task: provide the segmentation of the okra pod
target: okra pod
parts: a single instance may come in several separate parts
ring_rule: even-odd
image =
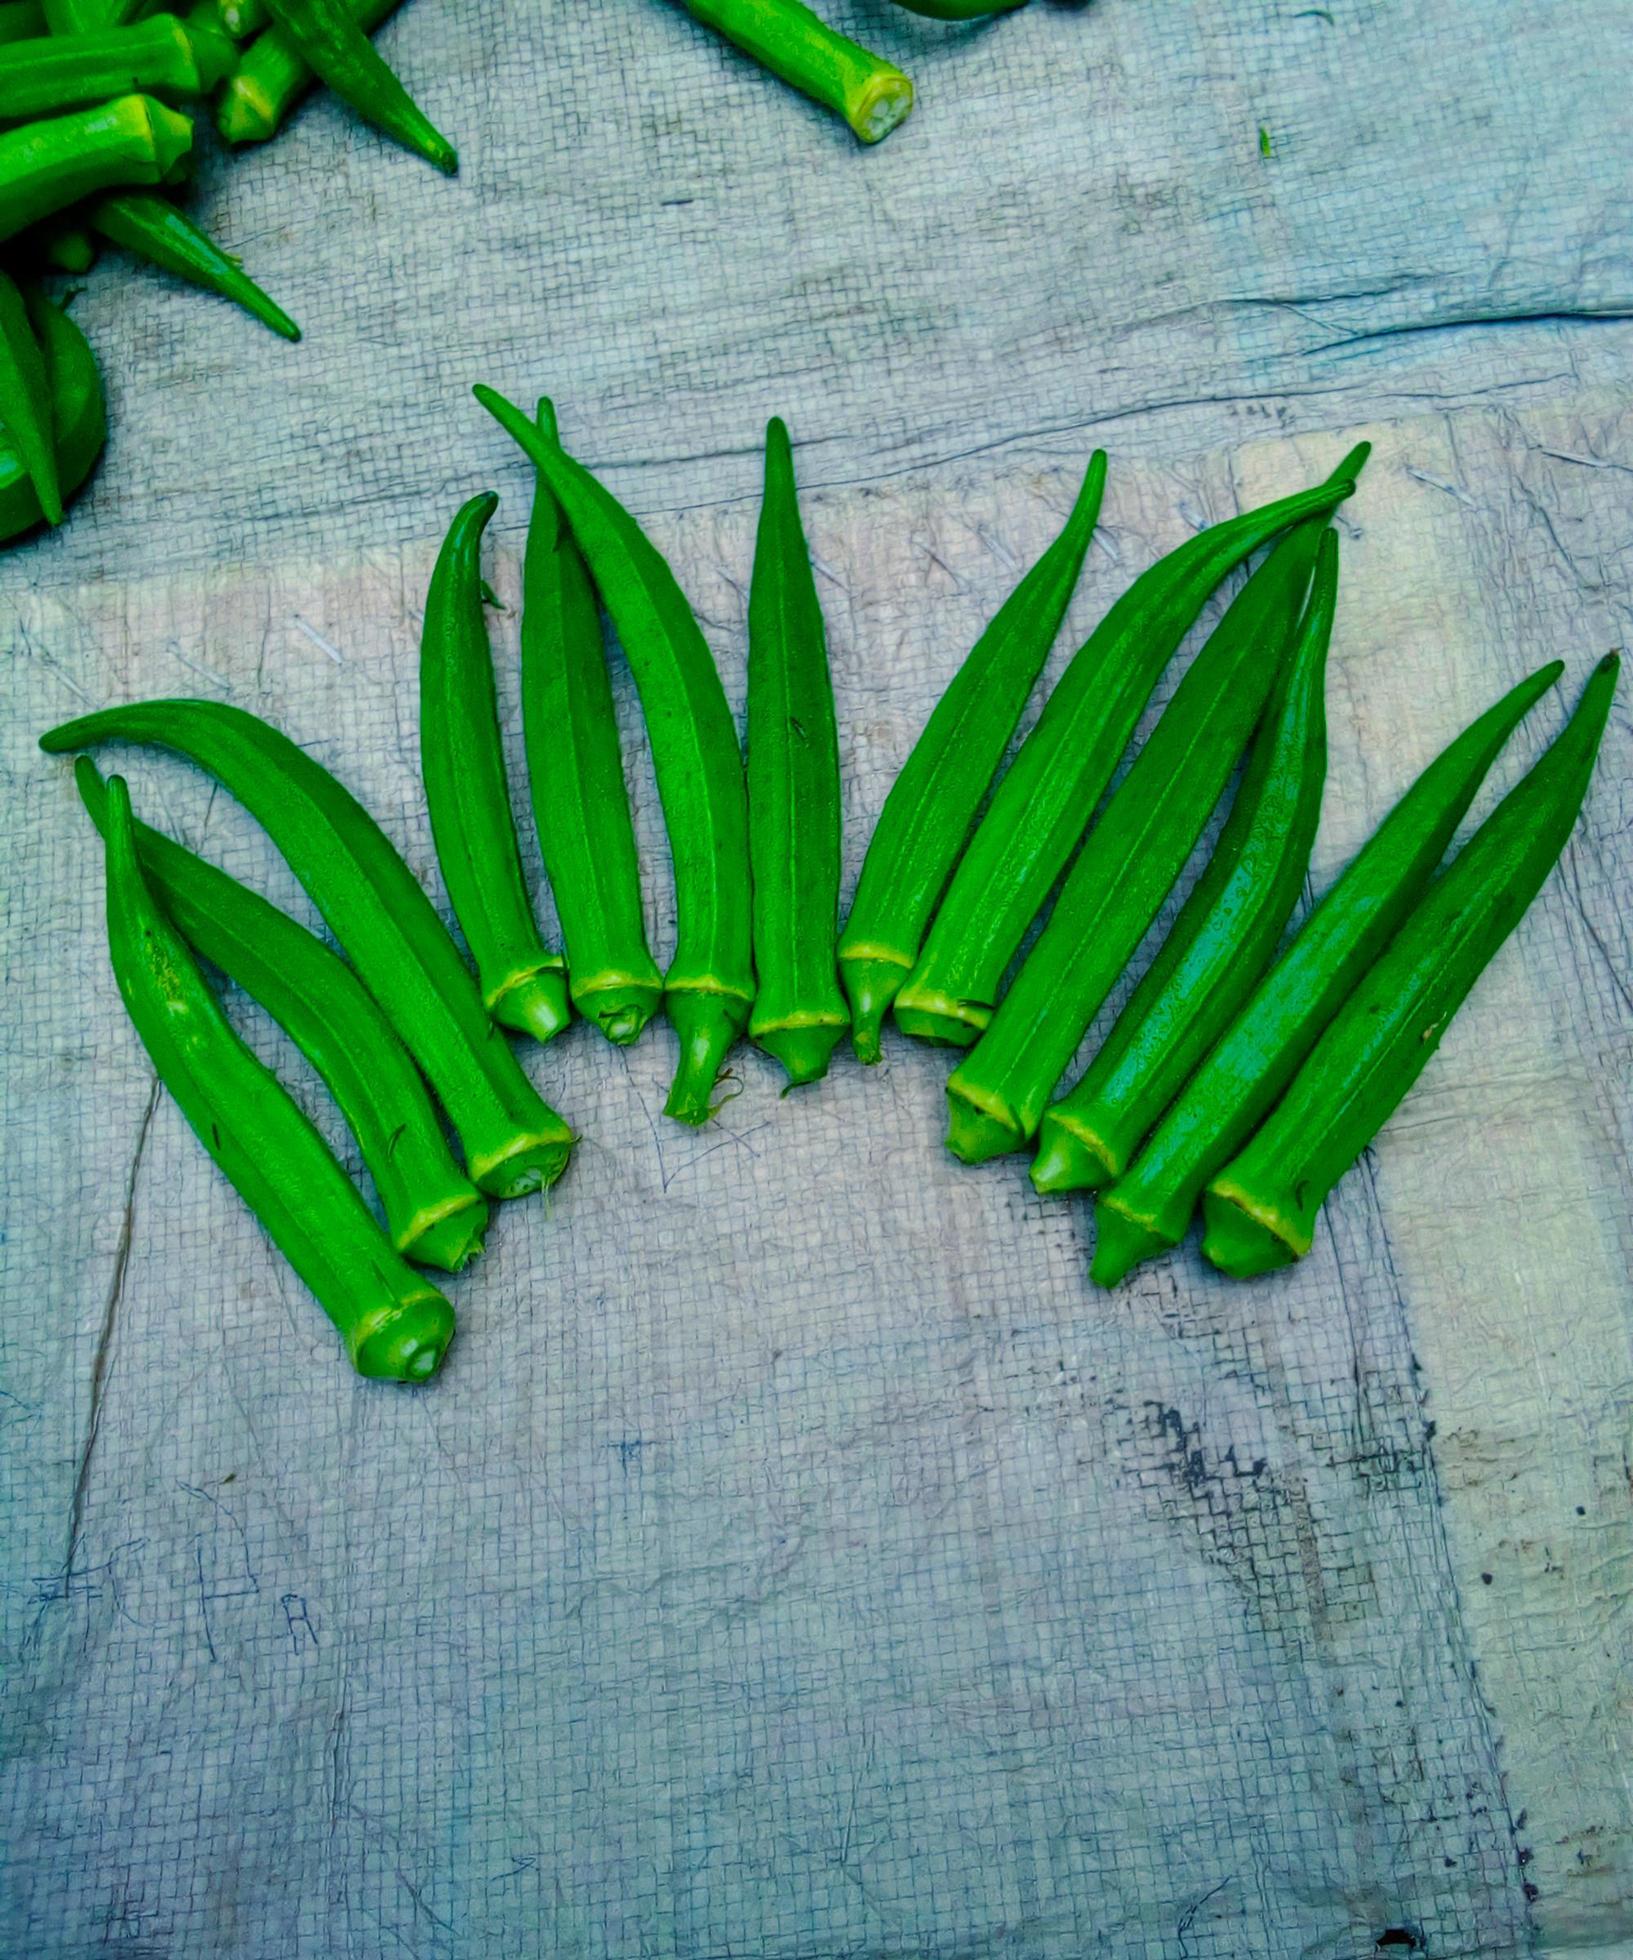
[[[120,186],[152,186],[172,179],[190,153],[194,126],[189,119],[148,96],[137,94],[0,133],[0,239],[11,237],[29,225],[97,192]]]
[[[189,8],[187,17],[190,21],[199,20],[216,27],[239,43],[267,28],[270,18],[264,0],[196,0],[196,4]]]
[[[237,1036],[177,931],[153,899],[142,872],[126,784],[116,775],[108,783],[106,848],[107,922],[111,960],[126,1009],[160,1077],[205,1148],[341,1332],[354,1368],[367,1377],[421,1382],[435,1374],[455,1331],[452,1310],[437,1289],[399,1257],[315,1129],[280,1084]]]
[[[35,334],[22,293],[4,268],[0,268],[0,419],[24,465],[44,520],[54,527],[63,521],[63,505],[53,420],[51,384],[44,353]]]
[[[425,604],[420,663],[421,759],[432,832],[450,899],[476,965],[486,1009],[496,1021],[545,1043],[567,1026],[570,1018],[564,961],[540,939],[524,878],[503,755],[480,571],[480,540],[499,499],[489,492],[468,501],[456,514],[436,561]]]
[[[920,16],[950,22],[965,22],[1016,9],[1025,4],[1027,0],[895,0],[895,4]]]
[[[86,481],[106,439],[106,415],[102,381],[94,356],[83,334],[66,312],[32,289],[26,296],[27,310],[43,355],[50,386],[51,414],[59,487],[64,500],[72,498]],[[8,541],[42,522],[43,513],[26,463],[8,429],[0,428],[0,542]]]
[[[49,32],[39,0],[0,0],[0,46],[35,38]]]
[[[217,701],[157,700],[103,710],[64,724],[41,737],[41,747],[54,754],[119,739],[169,749],[208,771],[261,822],[311,896],[360,976],[424,1071],[462,1143],[468,1172],[480,1190],[499,1197],[519,1196],[552,1184],[566,1167],[573,1136],[561,1119],[542,1101],[487,1015],[467,967],[415,877],[371,817],[339,782],[284,735],[244,710]]]
[[[1115,604],[1075,656],[1004,777],[960,862],[916,964],[895,1002],[895,1019],[904,1032],[939,1044],[968,1046],[987,1025],[1006,969],[1080,839],[1159,678],[1217,584],[1254,551],[1297,521],[1329,512],[1350,495],[1370,447],[1363,443],[1350,452],[1326,483],[1208,528],[1148,569]]]
[[[1537,764],[1505,797],[1430,889],[1318,1040],[1275,1108],[1239,1155],[1211,1179],[1204,1198],[1204,1255],[1231,1277],[1253,1277],[1306,1256],[1324,1199],[1418,1080],[1457,1010],[1529,906],[1563,850],[1584,802],[1621,664],[1613,653],[1599,663],[1570,722]]]
[[[894,130],[913,109],[913,84],[901,70],[834,30],[800,0],[681,0],[688,13],[786,83],[842,118],[862,143],[874,144]]]
[[[288,340],[299,341],[300,327],[242,269],[239,261],[220,247],[182,211],[162,197],[132,191],[102,198],[91,204],[87,214],[96,231],[111,242],[194,285],[231,300]]]
[[[55,115],[72,108],[138,92],[194,97],[207,93],[231,69],[236,55],[231,42],[222,32],[163,12],[130,25],[63,37],[53,35],[0,48],[0,120],[21,120]]]
[[[790,438],[780,417],[767,427],[763,495],[748,608],[747,781],[753,900],[753,947],[757,987],[749,1038],[783,1065],[790,1087],[821,1079],[850,1019],[837,980],[835,946],[841,851],[840,775],[837,731],[824,624],[799,510]]]
[[[1183,1238],[1207,1180],[1240,1148],[1287,1084],[1340,1004],[1385,946],[1424,889],[1491,767],[1521,719],[1564,671],[1557,661],[1528,677],[1473,722],[1426,767],[1308,917],[1283,956],[1256,989],[1119,1180],[1098,1196],[1092,1278],[1103,1287],[1116,1285],[1133,1267]]]
[[[555,495],[612,620],[634,677],[647,725],[673,862],[677,913],[677,946],[665,979],[665,1009],[679,1039],[680,1059],[665,1111],[675,1119],[699,1125],[712,1115],[711,1094],[724,1057],[744,1028],[753,999],[750,880],[744,772],[734,725],[717,670],[688,603],[667,564],[630,514],[585,470],[504,397],[479,384],[474,395],[525,450]]]
[[[456,148],[429,121],[386,61],[373,46],[345,0],[268,0],[269,11],[303,58],[330,89],[381,132],[451,176],[458,169]]]
[[[1151,965],[1076,1087],[1044,1112],[1030,1178],[1040,1194],[1094,1188],[1119,1176],[1142,1138],[1239,1007],[1274,951],[1305,879],[1320,812],[1326,767],[1325,677],[1338,585],[1338,536],[1329,530],[1322,540],[1311,592],[1293,652],[1256,737],[1220,841]]]
[[[887,797],[870,842],[853,904],[838,947],[841,974],[851,1003],[855,1052],[866,1065],[879,1062],[881,1021],[919,957],[925,931],[1064,618],[1098,517],[1106,473],[1105,452],[1095,451],[1063,529],[1001,606],[942,695]]]
[[[97,32],[127,24],[140,14],[148,0],[42,0],[42,9],[47,31],[54,35],[69,36]]]
[[[155,829],[136,823],[137,852],[151,892],[189,946],[262,1006],[318,1069],[351,1129],[379,1194],[391,1241],[404,1258],[456,1272],[480,1251],[489,1208],[452,1157],[439,1119],[413,1061],[352,969],[323,942],[258,894]],[[99,832],[107,834],[107,791],[90,757],[80,756],[74,770],[81,798]]]
[[[217,102],[216,126],[223,139],[234,144],[263,141],[272,137],[318,78],[291,38],[281,27],[273,26],[258,34],[243,52],[236,70],[224,85]],[[400,0],[346,0],[349,10],[362,32],[371,33],[394,11]]]
[[[520,638],[523,727],[536,831],[565,944],[573,1005],[617,1046],[638,1038],[662,1000],[663,982],[646,942],[639,868],[597,600],[586,568],[546,478],[539,472],[525,550]],[[541,400],[537,419],[547,441],[558,440],[553,407]]]
[[[964,1162],[977,1163],[1022,1146],[1035,1132],[1051,1092],[1188,857],[1264,707],[1297,625],[1325,517],[1307,522],[1281,541],[1243,589],[1185,675],[1168,706],[1084,844],[1047,923],[981,1039],[948,1080],[949,1148]]]

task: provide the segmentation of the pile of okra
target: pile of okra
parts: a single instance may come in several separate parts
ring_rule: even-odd
[[[190,1124],[334,1320],[363,1374],[416,1381],[435,1373],[454,1330],[451,1308],[419,1267],[458,1271],[480,1250],[490,1203],[550,1187],[564,1171],[575,1136],[517,1063],[508,1035],[549,1043],[578,1015],[612,1044],[631,1044],[661,1009],[677,1043],[669,1116],[708,1122],[729,1052],[744,1033],[800,1085],[820,1080],[846,1031],[861,1063],[878,1063],[886,1014],[906,1036],[966,1051],[947,1080],[948,1149],[967,1164],[1026,1149],[1039,1193],[1094,1192],[1093,1279],[1106,1286],[1182,1239],[1200,1206],[1205,1258],[1232,1277],[1266,1273],[1309,1252],[1324,1199],[1421,1074],[1458,1007],[1549,874],[1581,809],[1617,679],[1615,655],[1597,664],[1561,733],[1446,863],[1455,834],[1508,738],[1563,672],[1546,665],[1449,740],[1295,930],[1288,931],[1308,874],[1326,771],[1325,671],[1338,591],[1337,509],[1355,490],[1364,444],[1320,484],[1205,529],[1135,578],[1072,659],[1005,767],[1015,731],[1063,621],[1097,520],[1107,464],[1096,452],[1062,530],[1004,601],[946,688],[882,807],[842,931],[840,753],[823,626],[784,424],[771,422],[748,608],[747,766],[712,654],[672,570],[635,520],[562,444],[547,401],[534,417],[480,386],[476,396],[522,448],[536,473],[521,585],[521,702],[532,811],[564,948],[543,943],[524,877],[501,742],[479,554],[496,496],[476,496],[455,515],[426,593],[420,671],[422,771],[436,855],[475,973],[393,844],[343,785],[279,730],[222,702],[157,699],[89,714],[42,737],[51,753],[122,741],[165,747],[206,769],[265,826],[333,933],[339,953],[225,873],[133,818],[125,785],[78,758],[78,790],[104,842],[111,963],[133,1022]],[[651,953],[604,641],[603,612],[624,652],[647,727],[673,865],[678,939],[665,972]],[[379,1199],[385,1230],[303,1113],[227,1021],[200,957],[258,1001],[316,1064],[352,1130]],[[1073,1059],[1227,797],[1217,842],[1127,1003],[1075,1082]],[[1122,774],[1118,769],[1159,680],[1218,586],[1260,554]]]

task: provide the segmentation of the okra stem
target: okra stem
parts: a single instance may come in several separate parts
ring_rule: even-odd
[[[102,382],[95,358],[83,334],[65,312],[32,288],[25,295],[25,304],[44,359],[50,387],[51,416],[58,480],[63,499],[71,499],[86,480],[106,440],[106,416]],[[0,542],[7,541],[43,522],[43,513],[27,465],[9,430],[0,427]]]
[[[281,27],[273,26],[258,34],[242,53],[237,70],[226,82],[217,101],[216,126],[223,139],[233,143],[264,141],[273,136],[318,78],[291,38]],[[349,10],[362,32],[371,33],[394,11],[400,0],[347,0]]]
[[[374,47],[344,0],[268,0],[269,11],[307,64],[344,101],[387,136],[451,176],[459,163],[454,146],[428,120],[389,65]]]
[[[841,117],[863,144],[874,144],[894,130],[913,109],[913,84],[901,70],[831,28],[799,0],[681,0],[688,13],[791,86]]]
[[[0,134],[0,239],[102,190],[129,185],[150,186],[171,180],[190,153],[193,134],[192,121],[148,96],[137,93],[76,113],[29,124]]]
[[[0,48],[0,120],[21,120],[54,115],[75,107],[141,91],[192,97],[207,93],[232,67],[236,51],[222,32],[163,12],[128,26],[63,37],[49,36]]]
[[[239,261],[224,250],[179,209],[161,197],[143,193],[123,193],[96,200],[87,211],[93,227],[109,241],[195,285],[233,301],[286,339],[297,341],[302,337],[298,326],[241,267]]]
[[[0,418],[23,462],[45,521],[52,526],[62,523],[63,503],[56,449],[50,381],[43,352],[30,321],[22,293],[4,269],[0,267]]]

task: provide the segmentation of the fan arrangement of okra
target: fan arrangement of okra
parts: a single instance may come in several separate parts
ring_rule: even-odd
[[[1326,767],[1325,670],[1339,584],[1335,509],[1354,492],[1364,444],[1323,483],[1205,529],[1138,576],[1075,654],[1006,768],[1005,755],[1064,618],[1096,524],[1107,462],[1096,452],[1063,528],[992,618],[933,711],[882,807],[842,932],[840,756],[822,620],[784,424],[771,422],[750,591],[746,768],[717,668],[679,583],[640,525],[561,443],[549,402],[534,417],[481,386],[475,394],[531,459],[536,481],[522,579],[521,696],[532,809],[564,948],[545,946],[528,896],[502,748],[479,552],[497,497],[473,497],[454,517],[426,594],[420,673],[422,769],[436,854],[476,975],[407,865],[358,800],[288,737],[238,706],[160,699],[89,713],[41,738],[52,753],[119,741],[167,748],[206,770],[260,821],[314,901],[340,951],[133,814],[125,783],[77,759],[78,791],[104,842],[112,967],[133,1023],[190,1125],[335,1322],[363,1375],[416,1382],[435,1374],[454,1331],[452,1309],[421,1268],[459,1272],[481,1249],[490,1204],[552,1187],[567,1167],[574,1131],[535,1091],[507,1036],[553,1041],[577,1014],[611,1044],[632,1044],[661,1010],[677,1043],[669,1117],[709,1122],[729,1051],[745,1033],[799,1085],[819,1081],[846,1031],[862,1064],[878,1063],[886,1014],[906,1036],[966,1051],[947,1080],[948,1149],[967,1165],[1028,1149],[1039,1193],[1094,1192],[1093,1278],[1106,1287],[1182,1239],[1200,1207],[1205,1257],[1227,1275],[1252,1278],[1307,1254],[1324,1200],[1421,1074],[1458,1007],[1548,876],[1581,810],[1617,680],[1616,656],[1598,662],[1563,730],[1446,864],[1454,835],[1512,732],[1564,671],[1556,661],[1523,680],[1447,744],[1290,935],[1314,840]],[[603,635],[603,610],[623,650],[645,718],[673,865],[678,933],[667,972],[652,958]],[[255,999],[313,1061],[347,1121],[376,1190],[385,1229],[303,1112],[233,1030],[199,959]],[[1228,793],[1230,807],[1206,866],[1084,1074],[1067,1083],[1073,1059]],[[1221,582],[1262,552],[1115,787],[1110,786],[1161,675]]]

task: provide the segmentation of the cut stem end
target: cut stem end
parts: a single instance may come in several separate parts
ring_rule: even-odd
[[[482,1251],[490,1208],[475,1194],[456,1198],[439,1214],[421,1217],[398,1248],[406,1259],[450,1272],[459,1272]]]
[[[876,1065],[882,1057],[882,1027],[884,1018],[907,976],[909,969],[905,964],[869,957],[842,959],[840,963],[840,976],[852,1009],[852,1044],[858,1060],[868,1066]]]
[[[594,1024],[608,1041],[616,1046],[627,1046],[636,1041],[656,1012],[662,1000],[662,988],[660,982],[631,979],[574,989],[573,998],[580,1015]]]
[[[541,1043],[548,1042],[567,1028],[572,1017],[565,974],[560,970],[546,968],[518,976],[506,984],[489,1004],[490,1014],[500,1025],[531,1036]]]
[[[973,1102],[951,1081],[948,1086],[949,1126],[946,1143],[952,1154],[965,1163],[974,1165],[1021,1149],[1026,1141],[1021,1129],[1011,1118]]]
[[[1042,1120],[1030,1175],[1035,1190],[1043,1195],[1098,1189],[1117,1176],[1120,1167],[1113,1162],[1109,1146],[1102,1137],[1063,1114],[1049,1110]]]
[[[1095,1246],[1090,1272],[1092,1283],[1104,1288],[1114,1288],[1137,1266],[1167,1248],[1171,1243],[1144,1221],[1131,1216],[1101,1196],[1095,1207]]]
[[[1204,1256],[1218,1269],[1231,1278],[1250,1279],[1289,1265],[1302,1255],[1286,1238],[1261,1219],[1252,1215],[1234,1198],[1211,1189],[1204,1196]]]
[[[938,1046],[970,1047],[974,1043],[993,1018],[991,1007],[938,992],[904,988],[895,999],[894,1014],[897,1025],[905,1034]]]
[[[832,1053],[845,1032],[847,1022],[835,1019],[750,1029],[752,1042],[780,1063],[787,1074],[789,1087],[801,1086],[821,1079],[828,1073]]]
[[[666,1014],[679,1039],[679,1058],[664,1112],[673,1119],[696,1126],[706,1123],[715,1112],[714,1089],[725,1057],[738,1038],[747,1017],[748,1002],[716,992],[669,989],[664,996]]]
[[[440,1295],[432,1294],[370,1317],[354,1329],[348,1346],[356,1372],[370,1379],[423,1383],[435,1376],[455,1333],[453,1310]]]

